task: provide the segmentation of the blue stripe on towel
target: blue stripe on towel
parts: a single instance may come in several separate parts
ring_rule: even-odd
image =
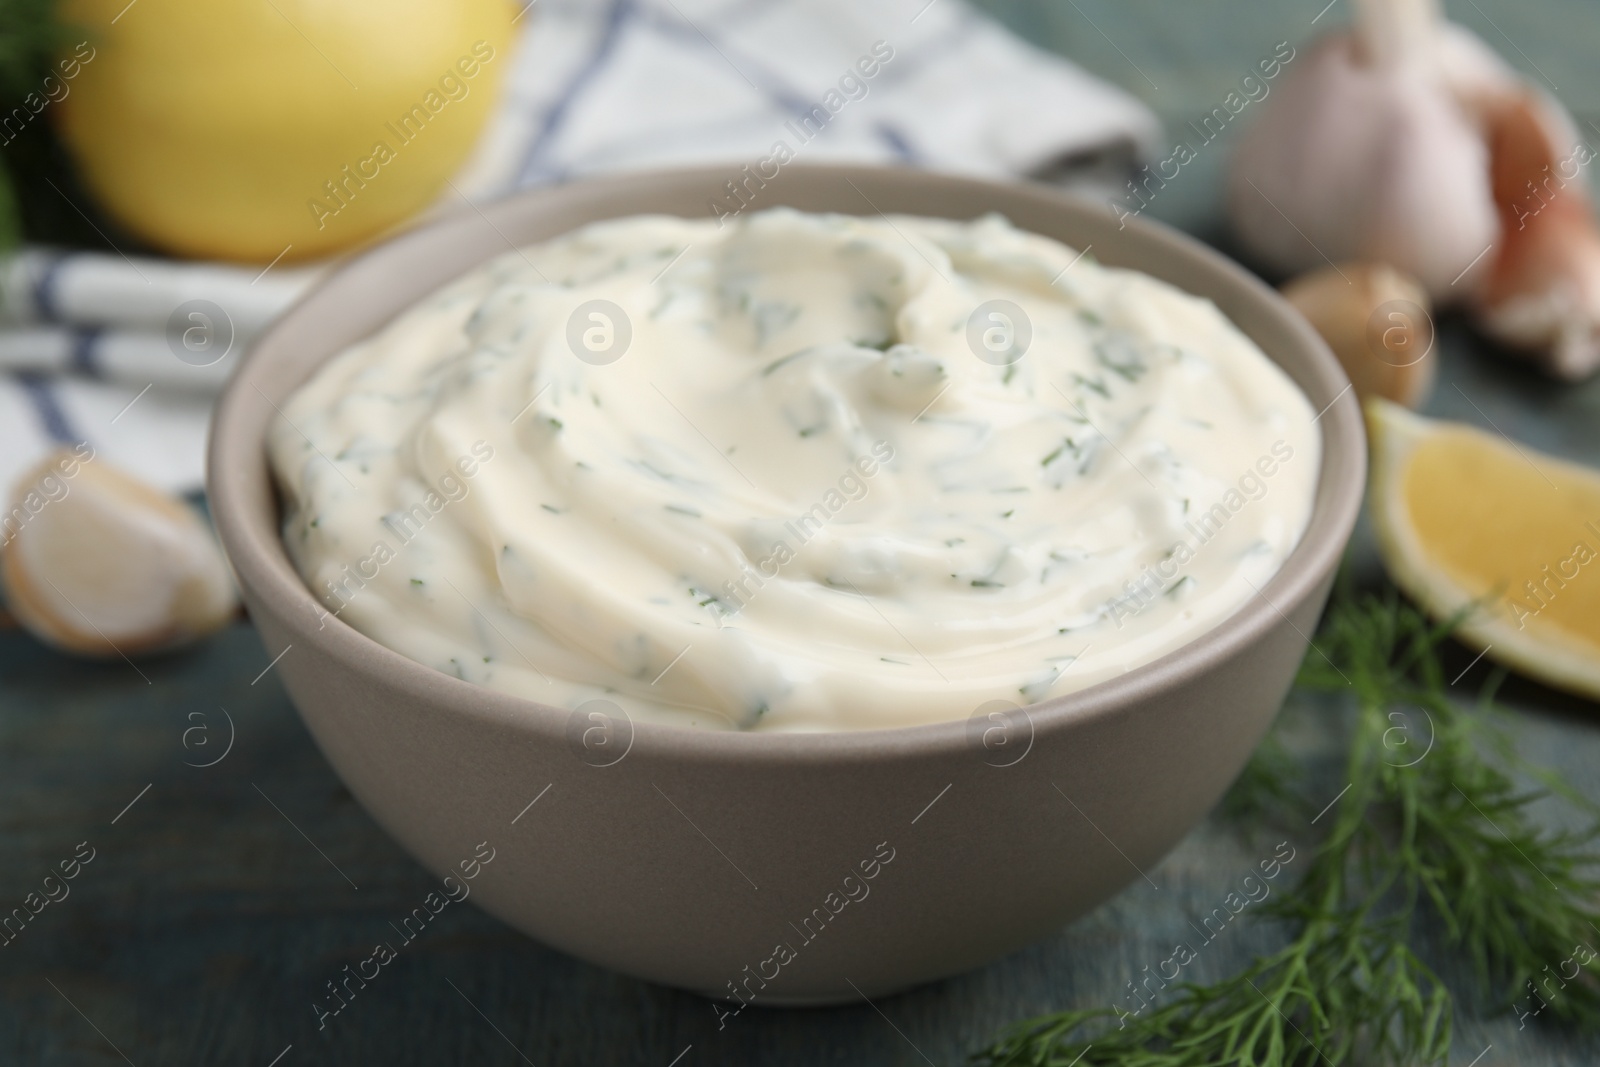
[[[882,142],[889,146],[899,160],[907,164],[915,165],[921,162],[921,158],[901,131],[888,123],[880,122],[874,125],[874,131]]]
[[[542,157],[559,134],[576,99],[600,71],[618,43],[623,29],[636,10],[633,0],[615,0],[608,14],[599,42],[587,60],[572,77],[545,113],[543,123],[526,152],[515,183],[519,186],[529,184]]]
[[[797,91],[782,84],[780,79],[759,59],[727,44],[725,40],[715,40],[700,27],[684,18],[677,21],[652,11],[650,18],[651,27],[664,33],[670,33],[711,50],[720,62],[724,62],[766,97],[774,105],[798,118],[809,113],[816,104]],[[730,51],[739,53],[739,63],[730,55]]]
[[[97,379],[102,377],[102,370],[98,359],[96,350],[103,333],[101,328],[87,328],[73,331],[71,348],[69,355],[69,369],[74,373]]]
[[[83,436],[75,432],[61,404],[50,379],[33,373],[21,373],[13,377],[22,387],[33,407],[42,429],[54,442],[62,444],[73,444],[85,440]]]
[[[39,275],[33,287],[32,295],[34,307],[41,321],[48,323],[60,323],[60,312],[57,303],[57,285],[64,265],[73,258],[69,253],[52,259]]]

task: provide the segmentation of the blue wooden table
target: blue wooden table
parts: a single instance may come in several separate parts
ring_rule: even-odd
[[[870,1005],[809,1011],[748,1011],[722,1030],[707,1001],[596,969],[527,940],[471,907],[448,908],[323,1030],[313,1010],[329,979],[363,958],[435,884],[352,801],[299,724],[251,627],[242,622],[195,650],[139,664],[88,664],[53,654],[15,630],[0,635],[0,916],[20,906],[63,861],[78,861],[77,876],[0,948],[0,1065],[187,1064],[634,1064],[957,1064],[1008,1022],[1053,1008],[1118,1004],[1127,981],[1164,958],[1275,845],[1215,820],[1199,829],[1143,881],[1073,926],[984,969]],[[1146,98],[1173,127],[1206,109],[1279,40],[1304,41],[1324,2],[1093,0],[1047,4],[997,1],[989,5],[1016,29]],[[1459,323],[1443,322],[1437,414],[1498,427],[1542,449],[1600,462],[1600,384],[1558,387],[1494,354]],[[1600,18],[1584,0],[1464,0],[1453,13],[1558,93],[1581,118],[1600,116]],[[1515,680],[1504,693],[1522,751],[1600,798],[1600,707]],[[1594,1064],[1600,1045],[1548,1025],[1462,1017],[1453,1061],[1462,1064]],[[1151,212],[1226,247],[1217,201],[1225,144],[1186,170]],[[1298,703],[1286,711],[1286,734],[1334,793],[1338,706]],[[1242,920],[1208,943],[1188,973],[1201,982],[1233,971],[1280,936],[1267,924]],[[1352,550],[1357,574],[1378,580],[1366,531]],[[1487,672],[1481,663],[1459,681],[1465,697]],[[1343,19],[1345,0],[1322,16],[1322,25]],[[1309,825],[1292,843],[1305,850],[1316,840]],[[1454,649],[1452,677],[1473,655]]]

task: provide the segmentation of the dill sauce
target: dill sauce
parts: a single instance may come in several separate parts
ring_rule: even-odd
[[[1026,705],[1119,675],[1190,642],[1252,598],[1298,542],[1310,515],[1321,446],[1308,400],[1215,306],[1140,273],[1114,269],[992,216],[974,222],[811,215],[779,208],[723,224],[647,216],[604,222],[500,257],[435,293],[331,361],[285,405],[268,444],[285,500],[284,538],[294,562],[329,612],[392,650],[469,682],[570,709],[604,697],[640,720],[717,728],[827,730],[901,726],[967,717],[996,699]]]

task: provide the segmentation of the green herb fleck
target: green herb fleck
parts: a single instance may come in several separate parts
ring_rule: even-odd
[[[1097,361],[1103,366],[1130,382],[1135,382],[1147,371],[1147,367],[1134,343],[1124,335],[1111,335],[1097,342],[1094,347]]]
[[[816,346],[809,346],[790,353],[771,362],[764,367],[759,374],[764,377],[769,376],[790,362],[809,354],[814,351]]]
[[[1103,398],[1110,399],[1111,394],[1105,383],[1098,378],[1090,379],[1075,373],[1073,377],[1075,383],[1098,394]]]

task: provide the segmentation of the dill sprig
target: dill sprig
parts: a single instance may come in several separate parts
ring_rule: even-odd
[[[1484,750],[1511,757],[1510,737],[1492,718],[1493,682],[1476,712],[1451,702],[1437,652],[1455,624],[1435,625],[1396,596],[1355,595],[1341,588],[1296,683],[1304,690],[1352,693],[1356,707],[1345,766],[1347,786],[1299,887],[1261,909],[1288,923],[1294,935],[1284,947],[1217,983],[1178,985],[1169,1000],[1134,1015],[1111,1008],[1069,1010],[1021,1023],[974,1059],[987,1067],[1006,1065],[1156,1067],[1290,1067],[1317,1063],[1444,1064],[1449,1054],[1454,1005],[1442,981],[1409,945],[1424,923],[1436,924],[1445,945],[1469,959],[1488,1007],[1584,1025],[1600,1024],[1600,959],[1590,945],[1600,945],[1596,831],[1548,831],[1533,821],[1529,805],[1564,786],[1547,778],[1541,791],[1521,790],[1509,772],[1490,762]],[[1247,772],[1229,803],[1236,813],[1310,809],[1293,784],[1302,776],[1284,749],[1269,744]]]

